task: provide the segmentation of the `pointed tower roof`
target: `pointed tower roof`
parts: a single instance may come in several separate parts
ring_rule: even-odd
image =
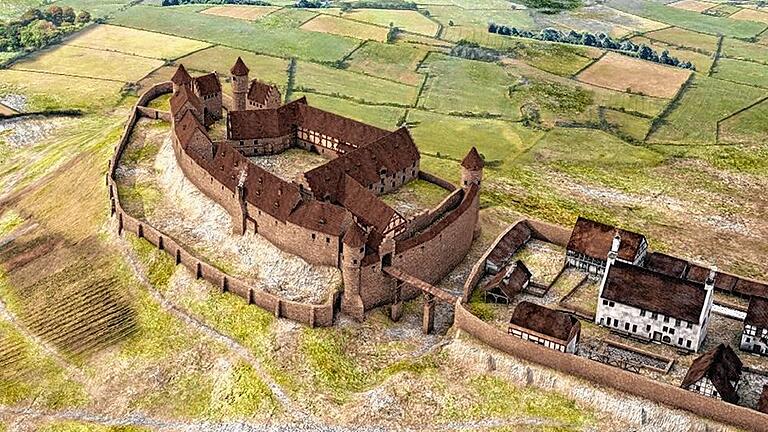
[[[172,82],[180,86],[188,84],[192,81],[192,77],[190,75],[187,71],[183,64],[180,64],[175,73],[171,79]]]
[[[483,168],[485,164],[484,160],[480,156],[476,148],[473,146],[469,152],[462,161],[461,164],[463,167],[469,170],[478,170]]]
[[[230,71],[232,75],[237,76],[243,76],[248,75],[249,71],[249,69],[245,64],[241,57],[238,57],[234,65],[231,69]]]
[[[346,232],[343,238],[344,244],[350,247],[357,248],[364,246],[367,239],[367,234],[361,229],[357,223],[353,223]]]

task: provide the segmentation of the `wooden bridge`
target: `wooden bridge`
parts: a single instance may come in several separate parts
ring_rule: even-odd
[[[434,318],[436,301],[440,301],[453,306],[458,301],[459,297],[439,288],[403,271],[397,267],[389,266],[382,269],[387,274],[401,282],[398,286],[395,296],[395,301],[392,306],[391,311],[391,317],[394,321],[398,321],[402,315],[402,309],[401,290],[402,284],[407,284],[421,290],[424,295],[424,310],[422,324],[423,330],[425,334],[429,334],[433,332],[434,328]]]

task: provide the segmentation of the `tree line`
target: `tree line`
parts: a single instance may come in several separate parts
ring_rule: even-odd
[[[91,15],[86,11],[76,12],[69,6],[62,7],[53,5],[44,10],[33,8],[25,12],[19,19],[0,23],[0,52],[30,51],[41,48],[55,41],[59,40],[62,36],[80,29],[87,23],[91,21]]]
[[[418,10],[418,5],[414,2],[386,1],[377,1],[361,0],[363,1],[347,2],[341,4],[341,10],[345,12],[354,9],[381,9],[404,10]]]
[[[271,5],[269,2],[261,0],[162,0],[161,6],[172,6],[188,4],[222,4],[245,5],[270,6]]]
[[[609,49],[623,54],[658,63],[691,70],[697,70],[691,62],[678,59],[665,50],[660,53],[645,44],[637,44],[629,40],[618,41],[603,33],[594,34],[587,32],[577,32],[573,30],[567,33],[551,28],[544,29],[537,33],[512,27],[490,23],[488,27],[488,32],[506,36],[510,36],[555,42]]]

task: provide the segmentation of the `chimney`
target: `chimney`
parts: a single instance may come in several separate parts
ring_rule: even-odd
[[[715,278],[718,270],[717,266],[712,266],[710,267],[710,271],[708,276],[705,282],[705,289],[707,290],[711,290],[714,288]]]
[[[707,316],[709,316],[713,302],[713,298],[715,279],[718,269],[715,265],[710,267],[710,271],[704,285],[706,295],[705,299],[705,303],[698,323],[702,326]]]
[[[617,230],[612,242],[611,249],[607,256],[607,260],[600,286],[599,291],[599,298],[601,298],[607,279],[610,268],[615,262],[618,256],[618,252],[620,247],[621,242],[621,238]],[[598,319],[596,315],[596,320]]]

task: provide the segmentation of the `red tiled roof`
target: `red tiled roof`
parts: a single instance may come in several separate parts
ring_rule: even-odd
[[[534,331],[541,334],[563,341],[568,342],[572,335],[576,336],[575,332],[580,331],[580,324],[578,320],[565,313],[557,311],[526,301],[522,301],[517,306],[510,321],[511,324]]]
[[[633,262],[638,254],[645,239],[643,235],[617,228],[581,217],[579,217],[575,225],[566,249],[584,254],[592,258],[598,259],[603,261],[607,260],[607,256],[610,251],[615,234],[617,230],[621,238],[621,243],[618,256],[622,260]]]
[[[734,387],[731,382],[740,380],[742,367],[742,363],[730,346],[720,344],[713,350],[702,355],[694,360],[683,381],[681,387],[687,389],[704,377],[708,377],[723,400],[732,403],[738,402],[739,398]]]
[[[221,92],[221,85],[220,81],[218,77],[215,73],[211,73],[194,78],[194,83],[198,94],[202,97],[207,96],[214,95]]]
[[[698,323],[706,300],[706,294],[703,285],[655,272],[645,268],[618,261],[610,267],[603,292],[603,298],[634,307],[694,323]]]
[[[312,130],[338,139],[359,147],[369,144],[390,134],[391,132],[380,128],[313,107],[306,104],[301,106],[300,121],[300,126],[306,129]]]
[[[682,278],[685,277],[688,267],[688,262],[685,260],[658,252],[654,252],[649,255],[644,265],[651,270],[671,276]]]
[[[327,197],[332,200],[336,200],[341,175],[349,175],[366,188],[381,181],[381,173],[391,174],[412,167],[420,159],[420,155],[407,129],[402,128],[368,145],[345,154],[327,163],[307,172],[304,176],[310,188],[315,196],[321,199]]]
[[[371,226],[380,233],[384,233],[392,219],[398,215],[396,211],[390,207],[367,189],[362,186],[349,176],[344,175],[342,179],[342,185],[338,199],[338,202],[356,216],[357,220],[366,225]]]
[[[531,273],[521,260],[509,265],[496,274],[482,289],[486,291],[498,288],[509,298],[513,298],[531,278]]]
[[[248,75],[250,69],[246,66],[241,57],[238,57],[235,63],[231,69],[230,71],[232,75],[237,76],[243,76]]]
[[[335,236],[340,237],[342,233],[351,222],[351,216],[348,211],[341,207],[328,203],[315,200],[309,200],[301,203],[288,217],[288,221],[295,224],[311,230]]]
[[[352,223],[349,228],[346,232],[343,239],[344,244],[350,247],[355,248],[359,248],[365,245],[367,239],[367,235],[357,223]]]
[[[464,158],[461,163],[464,168],[474,171],[482,169],[485,165],[484,161],[477,151],[476,147],[473,146],[466,156]]]
[[[750,300],[746,318],[745,319],[745,324],[749,324],[759,328],[768,329],[768,299],[757,297],[752,297]]]
[[[170,102],[171,112],[175,115],[183,109],[184,105],[188,103],[199,112],[203,112],[203,107],[202,102],[192,91],[188,90],[186,86],[182,86],[177,92],[172,95]]]
[[[252,80],[248,91],[247,98],[252,101],[259,103],[264,104],[271,93],[275,93],[279,96],[279,89],[274,85],[262,82],[258,80]]]
[[[187,71],[183,64],[180,64],[171,79],[174,84],[181,86],[188,84],[192,81],[192,77],[190,75]]]

